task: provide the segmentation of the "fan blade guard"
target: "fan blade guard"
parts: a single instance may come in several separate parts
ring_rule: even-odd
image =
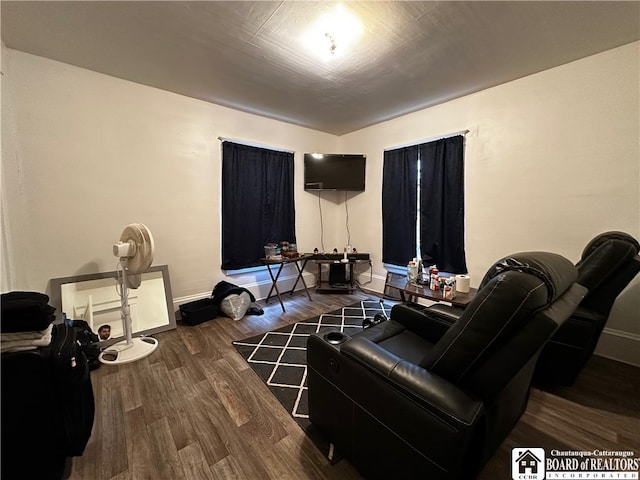
[[[153,261],[154,245],[153,237],[148,227],[141,223],[133,223],[126,226],[123,231],[120,240],[123,244],[127,242],[135,244],[134,255],[128,259],[127,265],[128,271],[132,274],[137,274],[145,272],[151,265]]]

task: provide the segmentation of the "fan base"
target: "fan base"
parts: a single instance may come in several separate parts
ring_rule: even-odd
[[[137,337],[132,339],[130,344],[126,340],[116,343],[110,346],[99,355],[100,362],[107,364],[123,364],[133,362],[143,358],[151,354],[158,347],[158,341],[152,337]]]

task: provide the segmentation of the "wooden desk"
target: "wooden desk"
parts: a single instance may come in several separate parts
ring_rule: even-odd
[[[275,290],[283,312],[286,312],[277,283],[280,275],[285,264],[293,263],[296,267],[298,274],[293,286],[289,293],[293,294],[299,280],[304,285],[304,289],[310,301],[312,300],[303,276],[303,271],[307,263],[314,255],[308,254],[301,254],[300,256],[293,258],[282,257],[282,259],[262,259],[262,263],[266,265],[272,281],[272,285],[266,298],[264,303],[268,303],[274,290]],[[271,267],[277,265],[278,269],[276,274],[274,277]],[[301,261],[303,265],[299,265]]]
[[[359,258],[354,255],[349,257],[347,262],[341,262],[342,256],[333,255],[329,256],[321,255],[314,255],[314,260],[318,267],[316,281],[316,293],[344,293],[351,294],[356,289],[356,285],[354,281],[354,266],[357,264],[366,263],[371,266],[371,261],[369,258]],[[322,279],[322,265],[344,265],[346,270],[348,265],[348,280],[343,284],[330,284],[329,279],[325,280]],[[365,255],[368,257],[368,254],[361,254],[361,257]]]
[[[413,301],[417,297],[439,302],[439,301],[451,303],[452,305],[464,308],[474,299],[477,293],[477,289],[472,287],[468,293],[456,292],[455,299],[444,299],[439,291],[432,291],[426,286],[408,282],[405,277],[393,279],[388,278],[384,286],[398,290],[402,301],[406,302],[408,297],[409,301]]]
[[[321,259],[316,257],[314,260],[317,264],[316,291],[318,293],[352,293],[355,288],[353,281],[353,267],[357,260],[351,260],[348,262],[343,263],[339,260],[329,259]],[[323,281],[322,276],[322,265],[325,264],[330,265],[335,264],[348,266],[349,270],[349,276],[348,283],[337,285],[331,285],[329,280]]]

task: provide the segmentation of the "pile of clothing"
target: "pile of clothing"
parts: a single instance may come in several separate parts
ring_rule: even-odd
[[[1,294],[0,340],[0,349],[1,353],[31,350],[50,345],[52,338],[54,315],[55,309],[48,304],[49,298],[45,293],[16,291]]]
[[[246,315],[260,315],[264,314],[264,310],[257,306],[251,306],[251,303],[256,301],[254,296],[248,289],[230,283],[225,281],[220,281],[214,287],[211,297],[206,298],[193,301],[179,306],[182,321],[187,324],[193,326],[215,318],[220,314],[231,318],[234,320],[240,320]]]
[[[1,467],[0,476],[4,479],[58,479],[67,478],[69,471],[68,457],[82,455],[92,432],[95,409],[95,404],[89,368],[75,327],[54,321],[55,308],[48,305],[49,297],[43,293],[17,291],[1,294],[0,345],[1,352],[0,371],[0,415],[2,419],[2,433],[0,445]]]

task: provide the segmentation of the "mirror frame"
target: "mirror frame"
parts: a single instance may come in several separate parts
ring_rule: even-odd
[[[168,265],[150,266],[142,275],[149,272],[161,272],[164,286],[166,307],[169,321],[168,324],[156,327],[131,333],[135,336],[152,335],[158,333],[174,329],[176,328],[176,318],[175,311],[173,307],[173,300],[169,276]],[[61,287],[65,284],[104,279],[110,279],[117,280],[118,271],[110,271],[91,274],[87,274],[65,277],[55,278],[50,280],[51,291],[50,300],[50,305],[56,308],[56,312],[61,315],[63,311],[61,297]],[[109,345],[121,340],[125,337],[120,336],[101,341],[100,345]]]

